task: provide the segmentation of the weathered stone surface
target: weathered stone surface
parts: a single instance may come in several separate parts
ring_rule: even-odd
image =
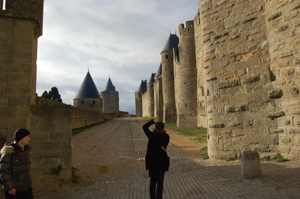
[[[274,158],[276,154],[281,153],[293,158],[299,157],[296,153],[300,148],[294,144],[292,136],[280,141],[278,137],[286,133],[295,134],[299,133],[300,125],[299,112],[300,108],[299,91],[300,78],[299,63],[299,54],[300,36],[296,30],[299,25],[299,3],[295,1],[236,1],[199,0],[199,12],[195,16],[193,25],[195,52],[187,48],[183,51],[188,58],[188,53],[195,54],[197,71],[196,91],[197,95],[197,125],[207,125],[210,133],[210,139],[208,143],[209,155],[212,159],[235,157],[239,158],[245,149],[250,150],[255,150],[268,156]],[[180,94],[176,92],[184,89],[187,81],[179,78],[175,84],[175,96],[181,96],[176,98],[174,111],[177,117],[184,119],[191,118],[191,113],[185,109],[191,96],[183,92]],[[189,64],[188,60],[183,61],[182,56],[172,59],[176,64],[180,59],[180,65],[185,66]],[[179,42],[181,46],[190,46],[190,40],[182,38]],[[180,77],[179,70],[184,75],[188,74],[175,66],[174,77]],[[179,29],[184,33],[185,27],[180,24]],[[233,132],[234,129],[238,138],[227,132]],[[172,88],[171,83],[168,88]],[[172,107],[171,102],[168,107]]]
[[[245,151],[244,153],[243,151],[242,163],[241,168],[242,166],[242,178],[245,179],[251,179],[258,178],[262,177],[259,154],[257,152],[249,151]]]

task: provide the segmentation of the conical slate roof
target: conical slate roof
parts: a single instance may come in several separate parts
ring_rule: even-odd
[[[160,77],[162,74],[162,63],[161,63],[156,73],[155,77]]]
[[[75,97],[74,99],[92,98],[101,98],[99,94],[98,90],[89,72],[88,71],[80,87],[79,91]]]
[[[109,77],[105,90],[103,91],[116,91],[115,88],[115,87],[112,83],[111,79]]]
[[[178,48],[179,40],[178,36],[175,34],[170,34],[170,35],[161,53],[171,50],[174,48]]]
[[[149,82],[151,84],[155,82],[154,76],[155,78],[155,73],[152,73],[150,77]]]
[[[140,85],[137,91],[138,92],[139,92],[143,93],[147,91],[147,80],[142,81],[144,80],[142,80]]]

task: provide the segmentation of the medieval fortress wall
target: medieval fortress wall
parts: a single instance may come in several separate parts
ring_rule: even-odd
[[[193,21],[188,21],[186,27],[179,25],[179,42],[178,49],[162,53],[162,65],[163,111],[162,122],[176,122],[179,127],[203,126],[208,128],[208,151],[210,158],[217,159],[240,158],[244,151],[258,151],[262,157],[274,158],[280,154],[289,159],[300,159],[300,102],[299,98],[300,56],[300,5],[299,1],[281,0],[199,0],[199,11]]]

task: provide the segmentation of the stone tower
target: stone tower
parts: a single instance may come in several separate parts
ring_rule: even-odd
[[[179,39],[176,34],[170,34],[170,35],[161,53],[162,67],[162,78],[163,100],[164,100],[163,107],[163,122],[176,122],[176,110],[175,104],[174,83],[174,78],[173,57],[173,48],[177,49],[178,47]]]
[[[147,90],[147,80],[142,80],[140,85],[138,89],[135,93],[135,97],[136,109],[136,117],[142,117],[143,115],[143,105],[142,98],[143,92],[144,94]]]
[[[119,95],[118,91],[116,91],[115,87],[112,83],[111,79],[109,77],[105,90],[101,92],[101,96],[103,100],[103,113],[119,113]]]
[[[154,117],[154,81],[155,73],[152,73],[149,79],[149,83],[147,85],[148,101],[148,115],[146,116],[153,117]]]
[[[102,111],[102,100],[100,96],[97,88],[89,72],[88,71],[83,81],[77,94],[73,100],[74,102],[74,106],[77,107],[88,110],[95,111],[101,113]]]
[[[163,101],[162,84],[162,65],[161,63],[157,71],[155,76],[154,89],[154,116],[160,121],[164,120],[163,119]]]
[[[43,0],[16,0],[12,1],[6,1],[5,10],[2,10],[4,1],[0,1],[0,74],[0,105],[1,111],[0,135],[7,137],[11,137],[14,130],[21,127],[26,128],[30,128],[30,106],[35,104],[36,94],[36,71],[37,49],[38,38],[42,35],[43,27]]]
[[[178,54],[174,58],[174,69],[175,93],[175,97],[177,116],[177,127],[180,128],[197,127],[197,73],[195,53],[195,49],[194,30],[193,21],[187,21],[186,24],[186,29],[182,23],[179,27],[179,37]]]

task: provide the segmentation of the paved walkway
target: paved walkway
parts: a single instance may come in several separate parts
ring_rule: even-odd
[[[146,137],[142,131],[141,127],[134,118],[119,118],[82,132],[82,135],[96,132],[104,135],[99,137],[90,136],[90,139],[94,141],[92,150],[82,160],[77,162],[78,173],[82,178],[80,183],[70,186],[65,185],[58,188],[35,193],[37,199],[58,199],[62,198],[67,199],[90,199],[94,198],[109,199],[149,199],[149,178],[144,165],[144,159],[147,141]],[[240,161],[219,161],[203,160],[196,156],[190,155],[182,151],[176,146],[171,144],[168,148],[168,153],[171,158],[170,171],[166,173],[164,187],[164,199],[196,199],[201,198],[214,199],[255,198],[259,199],[266,198],[300,198],[300,163],[295,161],[280,163],[272,161],[262,163],[263,178],[252,180],[242,180],[241,176]],[[111,131],[107,129],[108,126],[115,126]],[[105,134],[106,130],[110,132]]]

